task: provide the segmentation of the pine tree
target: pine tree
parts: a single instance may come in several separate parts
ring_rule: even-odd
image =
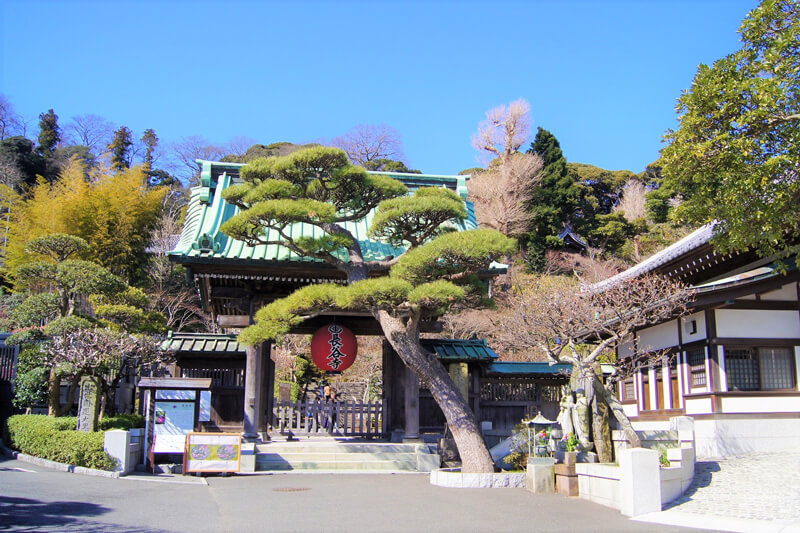
[[[154,130],[152,129],[146,129],[141,139],[141,140],[145,147],[145,153],[143,163],[143,170],[148,174],[152,169],[155,148],[157,147],[159,140]]]

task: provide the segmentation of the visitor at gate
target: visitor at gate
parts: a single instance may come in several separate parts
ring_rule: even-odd
[[[331,397],[332,388],[330,384],[326,383],[323,390],[324,392],[324,398],[326,403],[330,401]]]

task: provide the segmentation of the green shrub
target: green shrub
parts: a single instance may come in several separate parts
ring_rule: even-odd
[[[43,415],[16,415],[8,418],[6,422],[5,434],[11,447],[26,454],[63,463],[92,468],[111,470],[115,465],[115,460],[109,457],[104,450],[104,432],[80,432],[75,430],[77,423],[77,417],[62,417],[56,418]]]
[[[114,429],[120,429],[127,430],[135,428],[145,428],[145,419],[142,415],[134,414],[120,414],[112,417],[106,417],[100,420],[98,425],[100,430],[102,431]]]

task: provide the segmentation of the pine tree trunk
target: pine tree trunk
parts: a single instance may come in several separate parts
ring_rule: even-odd
[[[419,343],[418,330],[409,333],[402,320],[391,316],[385,311],[376,311],[374,315],[381,325],[386,337],[401,359],[417,376],[420,380],[427,384],[435,401],[441,409],[452,433],[462,461],[462,472],[488,473],[494,472],[493,462],[484,441],[474,414],[435,355],[425,351]]]

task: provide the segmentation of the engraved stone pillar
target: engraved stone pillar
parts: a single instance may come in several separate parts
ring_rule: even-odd
[[[406,366],[405,385],[405,431],[404,440],[414,440],[419,439],[419,381],[416,375]]]
[[[80,395],[78,417],[78,430],[83,431],[92,432],[97,431],[98,423],[100,400],[100,389],[97,377],[91,376],[84,376],[80,383]]]
[[[264,344],[253,347],[246,347],[246,356],[245,384],[244,397],[243,438],[250,440],[260,440],[259,432],[259,421],[262,410],[262,400],[263,396],[261,393],[263,387],[264,353]]]
[[[449,364],[449,374],[451,379],[461,394],[462,398],[469,403],[469,389],[468,368],[468,364],[465,362],[461,362],[457,363],[453,363]]]

